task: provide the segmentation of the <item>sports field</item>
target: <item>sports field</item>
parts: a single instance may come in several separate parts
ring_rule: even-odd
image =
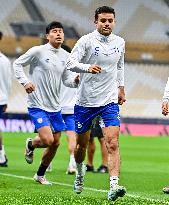
[[[27,137],[34,136],[34,134],[12,133],[4,133],[5,146],[9,162],[8,168],[0,168],[0,204],[9,205],[51,205],[55,204],[60,205],[73,205],[77,204],[84,205],[105,205],[109,204],[124,205],[152,205],[158,205],[169,204],[169,195],[163,194],[162,187],[168,184],[169,186],[169,138],[165,137],[150,138],[123,136],[121,136],[120,141],[122,164],[120,183],[127,188],[127,196],[120,198],[114,203],[107,201],[107,191],[109,187],[108,178],[109,178],[108,174],[86,173],[85,182],[85,190],[79,195],[73,193],[73,186],[74,176],[68,175],[65,174],[68,162],[67,140],[63,134],[58,152],[54,160],[52,173],[46,173],[46,177],[53,182],[53,186],[46,186],[35,183],[32,179],[32,177],[35,173],[39,164],[41,151],[37,150],[35,152],[34,164],[30,165],[26,164],[24,157],[24,152],[25,140]],[[98,143],[95,159],[95,167],[100,166],[100,157],[99,146]]]

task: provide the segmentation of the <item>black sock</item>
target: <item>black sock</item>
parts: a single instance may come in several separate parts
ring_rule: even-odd
[[[37,172],[37,175],[40,176],[44,176],[45,173],[48,166],[44,165],[41,163]]]
[[[32,141],[29,141],[28,144],[28,148],[32,151],[35,149],[32,144]]]

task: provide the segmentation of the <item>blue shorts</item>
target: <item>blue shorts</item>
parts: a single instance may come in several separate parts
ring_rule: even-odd
[[[1,119],[3,112],[4,114],[4,108],[6,105],[7,104],[3,105],[0,105],[0,117]]]
[[[104,106],[96,107],[85,107],[77,105],[76,104],[74,108],[75,124],[75,131],[79,134],[84,133],[89,130],[92,124],[93,119],[97,116],[100,116],[102,119],[104,123],[105,127],[112,126],[120,126],[120,122],[119,107],[117,103],[111,103]]]
[[[48,112],[39,108],[28,108],[28,111],[32,121],[34,125],[36,130],[45,126],[50,126],[53,132],[59,132],[65,129],[65,125],[61,114],[61,111],[57,112]]]
[[[74,114],[62,114],[62,117],[65,123],[65,131],[75,131],[75,125]]]

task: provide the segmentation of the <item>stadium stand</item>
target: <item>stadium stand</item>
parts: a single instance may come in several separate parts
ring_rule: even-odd
[[[127,63],[125,66],[125,73],[126,77],[125,82],[127,102],[126,103],[122,108],[122,115],[126,117],[127,116],[133,117],[135,116],[145,118],[161,118],[161,101],[163,94],[164,87],[167,80],[169,68],[168,65],[148,64],[135,64]]]
[[[1,0],[0,17],[0,28],[3,32],[5,36],[15,36],[15,34],[12,29],[10,25],[11,22],[32,22],[30,17],[21,1],[19,0],[12,1],[12,4],[10,0]]]
[[[168,31],[169,25],[169,15],[168,8],[167,4],[163,1],[151,0],[126,0],[128,1],[120,0],[107,0],[106,4],[114,7],[116,11],[117,25],[115,32],[125,38],[126,41],[131,42],[161,42],[165,43],[167,38],[166,32]],[[70,1],[62,0],[49,0],[47,4],[45,0],[34,0],[34,2],[44,18],[41,19],[47,22],[54,20],[60,20],[66,25],[75,27],[80,35],[82,35],[93,30],[94,29],[93,20],[93,11],[97,6],[101,6],[103,3],[99,1],[89,1],[77,0]],[[14,35],[9,23],[29,22],[33,22],[31,17],[21,0],[16,0],[11,4],[10,0],[1,0],[1,5],[0,24],[1,30],[3,30],[5,35]]]
[[[161,0],[126,0],[107,0],[106,5],[115,7],[117,23],[115,33],[123,37],[126,42],[126,52],[125,56],[126,64],[126,77],[127,103],[122,109],[123,116],[153,117],[157,117],[161,118],[161,114],[160,110],[163,91],[168,76],[169,62],[169,46],[167,33],[169,30],[169,8],[165,1]],[[103,6],[103,2],[98,0],[93,1],[91,0],[74,0],[70,1],[62,0],[48,0],[48,4],[45,0],[31,0],[36,6],[42,18],[35,21],[35,16],[31,12],[28,5],[24,4],[25,0],[16,0],[11,4],[11,0],[1,0],[0,17],[0,27],[4,34],[5,35],[3,40],[0,44],[0,50],[9,56],[15,57],[35,45],[41,45],[43,39],[38,36],[27,36],[31,31],[25,36],[26,32],[19,36],[15,29],[10,25],[15,25],[28,26],[28,28],[35,28],[39,22],[41,24],[55,20],[61,21],[65,26],[65,44],[72,48],[79,37],[91,31],[95,28],[93,22],[93,12],[97,6]],[[24,90],[15,83],[14,81],[12,95],[10,99],[9,112],[26,112],[25,97]],[[19,100],[23,106],[16,106],[19,102],[16,105],[14,98],[19,99]],[[37,28],[37,35],[39,32]]]

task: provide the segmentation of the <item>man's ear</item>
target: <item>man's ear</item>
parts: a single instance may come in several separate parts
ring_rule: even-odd
[[[45,36],[47,40],[49,35],[49,34],[46,34]]]

